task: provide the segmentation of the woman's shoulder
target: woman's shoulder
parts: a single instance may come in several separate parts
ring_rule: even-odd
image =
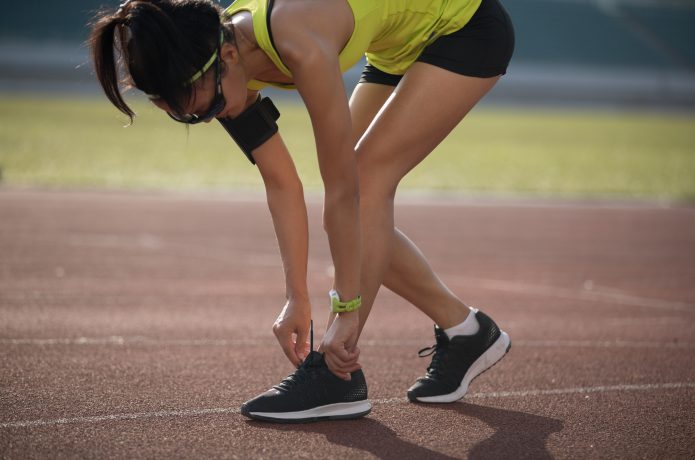
[[[318,2],[309,0],[274,0],[274,4],[269,21],[276,47],[281,54],[289,59],[307,57],[307,52],[314,48],[330,49],[338,54],[350,38],[354,29],[354,19],[348,2],[341,0],[327,0]]]

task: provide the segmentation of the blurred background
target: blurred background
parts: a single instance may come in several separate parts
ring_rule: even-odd
[[[505,0],[504,4],[512,17],[517,34],[515,55],[507,75],[440,149],[441,153],[427,160],[429,167],[407,179],[404,187],[419,190],[449,190],[473,193],[536,194],[547,196],[609,196],[691,200],[695,195],[695,0]],[[93,75],[85,43],[89,21],[101,7],[116,8],[118,1],[90,0],[66,0],[59,3],[4,2],[0,23],[0,180],[7,186],[231,190],[260,187],[258,175],[217,125],[186,129],[167,121],[135,93],[129,96],[140,118],[124,132],[125,119],[104,99]],[[309,124],[294,92],[268,92],[282,107],[281,128],[309,188],[320,188]],[[362,68],[357,66],[345,75],[346,87],[352,89]]]

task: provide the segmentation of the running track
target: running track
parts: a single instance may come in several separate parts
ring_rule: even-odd
[[[464,402],[441,406],[406,403],[405,390],[428,364],[415,353],[432,342],[431,321],[389,292],[382,292],[362,339],[362,359],[374,408],[365,420],[300,425],[272,425],[248,421],[238,413],[239,404],[277,382],[291,370],[272,336],[271,326],[285,293],[270,218],[261,197],[43,192],[2,189],[0,199],[0,458],[435,458],[695,458],[695,208],[650,205],[418,199],[401,200],[396,221],[423,249],[444,280],[468,302],[489,312],[513,339],[510,355],[474,382]],[[317,330],[325,322],[326,292],[331,284],[330,259],[320,223],[320,203],[310,204],[311,236],[310,274]]]

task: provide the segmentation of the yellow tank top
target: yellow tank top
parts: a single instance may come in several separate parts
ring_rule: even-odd
[[[401,75],[412,65],[425,47],[433,42],[439,37],[453,32],[464,26],[470,19],[478,8],[482,0],[347,0],[352,10],[355,21],[355,27],[352,35],[339,56],[340,68],[344,72],[357,63],[364,54],[371,65],[387,73]],[[238,12],[247,11],[252,15],[255,38],[259,45],[281,72],[292,78],[291,73],[281,60],[272,43],[268,29],[267,12],[268,0],[236,0],[223,12],[226,19]],[[270,85],[287,89],[294,89],[293,85],[270,83],[253,80],[248,85],[249,89],[258,90]]]

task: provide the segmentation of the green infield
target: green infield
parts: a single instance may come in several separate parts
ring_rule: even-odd
[[[575,197],[633,197],[695,200],[695,116],[635,113],[477,108],[426,161],[405,179],[401,188],[413,190],[441,190],[474,193],[515,193]],[[139,115],[132,126],[103,98],[25,98],[1,97],[0,102],[0,165],[3,183],[13,186],[220,191],[262,188],[259,174],[217,123],[187,128],[170,120],[147,102],[135,100],[133,104]],[[310,124],[305,109],[297,103],[279,101],[281,133],[292,153],[307,189],[316,190],[321,187]]]

